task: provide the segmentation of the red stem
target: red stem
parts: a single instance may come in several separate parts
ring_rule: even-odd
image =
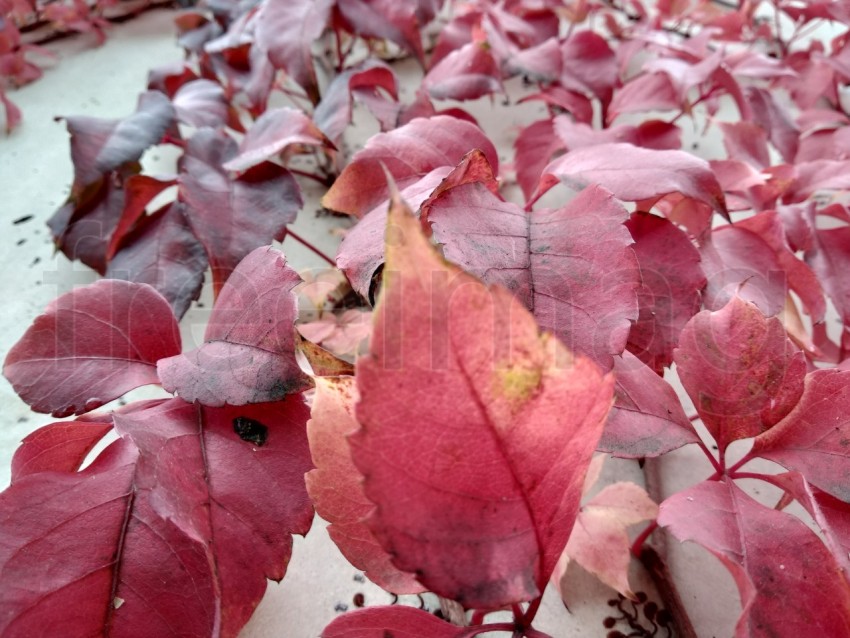
[[[734,475],[736,477],[740,475],[736,473],[737,469],[746,464],[750,459],[749,454],[741,459],[736,463],[727,469],[726,472],[729,475]]]
[[[770,478],[765,475],[757,473],[747,472],[739,472],[734,474],[731,478],[738,479],[754,479],[766,481]]]
[[[541,595],[530,603],[523,616],[516,621],[525,629],[530,627],[538,611],[542,601],[542,595]]]
[[[291,236],[295,240],[310,250],[329,264],[334,267],[336,267],[336,262],[311,243],[290,229],[287,229],[287,236]]]
[[[631,554],[637,558],[640,558],[642,548],[648,538],[658,527],[657,521],[652,521],[636,538],[631,547]]]
[[[715,472],[723,474],[723,464],[722,457],[720,461],[718,461],[711,452],[701,440],[697,444],[703,452],[714,468]]]

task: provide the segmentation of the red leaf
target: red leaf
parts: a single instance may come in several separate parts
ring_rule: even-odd
[[[812,244],[806,248],[805,259],[816,274],[836,308],[845,325],[850,325],[850,280],[846,275],[850,266],[850,228],[846,224],[848,220],[844,218],[845,224],[834,228],[817,229],[811,234]]]
[[[316,125],[330,140],[338,141],[351,121],[353,101],[358,100],[364,102],[381,123],[382,130],[393,129],[399,107],[397,103],[398,93],[397,79],[392,69],[380,60],[368,59],[362,63],[337,75],[326,90],[313,115],[313,119]],[[378,89],[383,89],[394,101],[388,100]]]
[[[666,111],[678,109],[681,105],[681,99],[668,75],[660,72],[641,75],[629,81],[615,92],[607,115],[609,124],[621,114],[628,113],[651,111]]]
[[[176,392],[187,401],[210,406],[239,405],[279,400],[309,387],[309,378],[301,370],[295,358],[295,333],[294,322],[297,317],[297,297],[291,290],[302,281],[287,264],[282,253],[269,247],[262,247],[255,250],[241,262],[224,286],[216,302],[205,331],[205,342],[200,348],[162,360],[157,365],[163,387],[170,392]]]
[[[756,306],[734,296],[726,306],[715,312],[705,310],[695,316],[682,331],[679,344],[674,356],[680,378],[705,425],[722,450],[732,441],[758,435],[768,430],[789,414],[802,396],[806,366],[805,358],[787,337],[784,327],[778,319],[765,317]]]
[[[151,285],[169,301],[177,318],[181,318],[188,309],[191,302],[199,297],[208,263],[204,248],[191,231],[183,211],[183,205],[176,202],[151,215],[141,218],[131,232],[127,233],[107,268],[105,276],[109,278],[122,279]]]
[[[373,287],[374,279],[384,261],[384,251],[383,240],[386,227],[388,201],[384,202],[361,218],[359,222],[347,233],[338,250],[337,257],[337,265],[345,274],[354,290],[364,298],[374,302]],[[452,171],[451,167],[446,166],[435,169],[416,182],[401,191],[402,199],[416,210]]]
[[[753,86],[744,88],[744,96],[750,107],[754,122],[758,123],[768,134],[771,143],[780,153],[786,162],[793,162],[797,152],[800,130],[794,122],[793,117],[783,105],[775,100],[774,94],[768,90]]]
[[[707,204],[719,212],[726,214],[726,209],[722,189],[707,162],[683,151],[646,149],[623,143],[615,143],[583,148],[572,151],[550,163],[544,170],[535,200],[562,179],[568,186],[579,187],[588,183],[598,184],[609,190],[620,199],[630,201],[644,200],[672,193],[678,193]]]
[[[541,326],[553,332],[572,349],[588,356],[606,370],[612,366],[611,355],[623,352],[630,326],[637,313],[636,290],[640,281],[637,262],[630,247],[631,239],[624,225],[626,212],[603,188],[588,188],[562,208],[536,210],[529,216],[516,205],[503,201],[481,184],[471,184],[450,190],[433,203],[429,217],[435,237],[443,247],[446,258],[490,283],[498,283],[507,287],[532,311]]]
[[[136,387],[158,382],[155,365],[159,359],[178,353],[180,349],[179,329],[167,301],[148,285],[114,280],[103,280],[76,289],[53,300],[6,356],[3,372],[17,392],[34,410],[62,417],[90,411]]]
[[[123,238],[144,215],[147,207],[154,198],[168,188],[176,184],[176,179],[160,179],[141,174],[133,174],[125,181],[123,207],[120,218],[110,236],[105,255],[106,262],[110,261],[114,256]]]
[[[708,280],[705,292],[705,305],[710,309],[717,309],[725,305],[730,298],[737,295],[756,304],[766,315],[775,315],[783,309],[789,288],[798,294],[815,321],[820,321],[825,311],[825,304],[819,282],[809,267],[794,255],[787,243],[781,221],[774,211],[766,211],[755,216],[714,230],[701,249],[703,268]]]
[[[104,416],[104,423],[68,422],[57,422],[41,427],[26,437],[16,451],[12,461],[11,472],[12,484],[27,476],[45,471],[76,472],[91,450],[112,428],[111,416]]]
[[[9,582],[0,592],[0,632],[9,635],[48,635],[72,632],[76,635],[218,635],[235,637],[265,592],[267,578],[281,579],[293,544],[289,534],[307,532],[313,514],[301,477],[310,467],[304,424],[309,412],[299,399],[251,408],[205,409],[175,399],[139,412],[115,416],[116,427],[125,438],[110,446],[83,472],[51,471],[26,475],[0,495],[0,566]],[[265,435],[262,445],[245,439],[245,423]]]
[[[424,61],[420,30],[418,6],[417,0],[337,0],[336,7],[347,23],[351,25],[354,33],[365,38],[377,38],[391,41],[415,55],[420,62]]]
[[[766,480],[780,487],[800,503],[812,517],[817,525],[823,533],[825,542],[846,578],[850,577],[850,505],[814,487],[799,472],[790,472],[782,474],[765,476]]]
[[[297,182],[289,171],[271,163],[262,163],[235,179],[228,175],[222,165],[236,155],[236,143],[222,131],[203,129],[190,138],[181,166],[180,185],[181,196],[187,205],[186,215],[193,232],[205,247],[212,269],[215,293],[219,292],[224,282],[238,263],[254,249],[284,238],[287,223],[293,222],[302,205],[301,192]]]
[[[607,486],[589,501],[583,504],[565,550],[567,555],[607,585],[627,597],[636,599],[627,580],[631,555],[630,550],[631,543],[627,531],[628,526],[648,520],[654,520],[658,513],[658,507],[640,486],[628,482],[619,482]]]
[[[723,134],[724,146],[729,158],[747,163],[753,167],[760,170],[772,164],[767,143],[767,133],[761,125],[751,122],[742,121],[738,122],[719,122],[718,124]]]
[[[316,392],[308,425],[308,434],[312,456],[316,469],[306,475],[307,489],[319,515],[329,523],[328,532],[334,542],[352,565],[365,572],[370,579],[384,589],[396,594],[411,594],[425,591],[412,574],[402,572],[392,565],[390,555],[381,546],[364,520],[374,510],[374,504],[364,495],[362,475],[352,462],[347,436],[360,428],[353,414],[357,395],[354,377],[320,378],[316,378]]]
[[[448,116],[436,116],[428,119],[418,118],[395,130],[373,136],[344,169],[331,188],[322,199],[322,204],[329,209],[361,217],[388,198],[389,192],[381,164],[386,167],[401,189],[414,183],[436,168],[457,165],[468,151],[476,148],[483,151],[494,172],[498,174],[498,157],[495,148],[476,125]]]
[[[690,540],[699,543],[717,557],[731,573],[738,587],[744,609],[736,627],[736,638],[758,635],[814,635],[837,638],[850,632],[850,591],[838,565],[816,534],[793,516],[764,507],[746,495],[729,480],[704,482],[669,498],[662,504],[658,521],[682,541]]]
[[[597,449],[624,458],[637,458],[654,457],[700,440],[686,416],[674,389],[663,379],[627,350],[620,356],[614,356],[615,400]]]
[[[284,2],[269,2],[262,5],[258,14],[256,34],[257,44],[268,53],[268,57],[276,68],[283,68],[290,77],[303,88],[313,102],[317,104],[319,96],[316,74],[311,49],[313,42],[319,38],[328,26],[331,10],[334,4],[333,0],[288,0]]]
[[[553,337],[540,333],[531,316],[512,295],[500,287],[487,288],[441,259],[422,233],[420,225],[397,199],[390,210],[385,280],[369,355],[357,361],[357,381],[360,398],[355,416],[363,428],[350,437],[353,462],[364,475],[365,495],[378,506],[367,522],[398,568],[415,573],[425,587],[469,607],[489,609],[537,597],[543,588],[565,544],[577,512],[583,479],[612,397],[613,378],[601,375],[595,365],[583,357],[574,357]],[[422,387],[441,401],[423,400]]]
[[[640,267],[641,287],[638,292],[639,315],[629,334],[628,349],[659,374],[672,362],[673,350],[679,342],[679,334],[686,323],[700,309],[700,292],[707,282],[700,267],[700,255],[686,235],[667,219],[645,213],[633,213],[626,225],[635,241],[633,248]]]
[[[321,638],[385,638],[389,635],[393,638],[458,638],[468,632],[468,628],[458,627],[440,619],[424,610],[401,606],[389,606],[363,609],[350,612],[338,617],[323,630]]]
[[[136,112],[126,118],[113,120],[81,116],[77,116],[65,119],[71,138],[71,154],[75,173],[72,197],[83,188],[95,182],[104,175],[129,162],[136,162],[148,147],[158,143],[166,131],[174,124],[175,112],[170,100],[163,94],[157,91],[147,91],[140,96]]]
[[[52,233],[57,247],[71,260],[79,260],[102,275],[105,271],[107,255],[112,235],[120,222],[125,205],[125,193],[122,182],[128,174],[134,178],[139,169],[138,165],[128,166],[122,169],[121,173],[115,172],[98,179],[76,195],[72,195],[64,205],[57,210],[47,223]]]
[[[422,88],[426,89],[433,99],[473,100],[486,95],[503,91],[499,65],[486,42],[475,40],[452,52],[444,58],[428,72],[422,82]]]
[[[531,199],[543,173],[543,169],[547,166],[557,152],[564,149],[564,144],[555,133],[553,118],[534,122],[521,130],[514,143],[515,153],[516,179],[522,189],[526,201]]]
[[[279,108],[265,111],[252,125],[239,146],[239,154],[222,163],[223,168],[232,171],[243,171],[277,155],[284,155],[294,147],[310,146],[334,148],[332,144],[312,121],[301,111],[290,108]]]
[[[812,371],[805,379],[805,390],[793,410],[771,429],[756,438],[749,456],[766,458],[803,474],[809,483],[846,502],[850,499],[850,485],[847,458],[850,445],[850,421],[847,416],[850,397],[850,372],[832,369]]]
[[[20,110],[8,97],[4,91],[0,88],[0,104],[3,105],[5,113],[5,131],[8,136],[22,121],[22,114]]]
[[[618,80],[617,62],[615,54],[605,39],[595,31],[585,30],[576,32],[566,39],[561,48],[562,62],[561,86],[582,93],[589,93],[599,98],[603,105],[603,114],[610,101],[614,87]]]

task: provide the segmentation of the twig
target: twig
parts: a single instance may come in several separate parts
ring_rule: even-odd
[[[320,257],[332,266],[336,268],[336,262],[314,245],[288,228],[287,231],[287,236],[291,236],[295,240],[310,250],[315,254]]]

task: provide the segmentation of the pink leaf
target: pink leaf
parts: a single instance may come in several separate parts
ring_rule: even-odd
[[[425,61],[420,32],[420,26],[418,16],[418,3],[414,0],[337,0],[336,7],[344,19],[351,27],[353,32],[361,37],[385,39],[393,42],[417,57],[420,62]]]
[[[679,376],[705,425],[722,450],[732,441],[758,435],[774,426],[792,411],[802,395],[806,365],[804,356],[787,337],[784,327],[778,319],[765,317],[756,306],[734,296],[726,306],[715,312],[705,310],[695,316],[682,331],[678,348],[674,354]]]
[[[611,400],[613,382],[584,357],[574,357],[553,337],[540,333],[530,314],[504,288],[487,288],[441,259],[422,233],[420,225],[397,199],[390,210],[385,280],[369,355],[357,361],[357,382],[360,398],[355,415],[362,428],[350,437],[353,462],[364,475],[366,496],[378,506],[367,522],[398,568],[415,573],[426,588],[470,607],[489,609],[538,597],[558,560],[576,515],[584,476]],[[421,388],[442,397],[441,401],[422,400]]]
[[[354,407],[357,400],[357,392],[354,377],[316,378],[316,392],[308,425],[308,434],[312,456],[316,469],[306,475],[308,492],[320,516],[330,523],[328,533],[347,559],[357,568],[363,570],[370,579],[384,589],[397,594],[410,594],[425,591],[412,575],[401,571],[392,565],[390,556],[381,546],[365,521],[375,506],[364,494],[361,474],[352,461],[346,436],[360,428],[354,416]]]
[[[269,2],[262,5],[258,15],[256,36],[259,47],[268,52],[268,56],[275,68],[283,68],[290,77],[303,88],[314,103],[318,102],[319,95],[316,74],[311,49],[313,42],[319,38],[328,26],[331,10],[334,4],[333,0],[288,0],[284,2]]]
[[[25,475],[0,496],[0,566],[9,582],[0,592],[0,632],[9,635],[37,635],[72,632],[79,635],[131,634],[236,636],[265,592],[267,578],[282,579],[291,550],[291,534],[307,532],[313,513],[304,487],[303,473],[310,468],[304,425],[309,413],[301,400],[249,408],[207,409],[175,399],[144,410],[115,416],[116,427],[124,438],[112,444],[83,472],[55,470]]]
[[[667,219],[645,213],[633,213],[626,225],[635,241],[633,248],[640,267],[641,287],[638,293],[639,315],[629,334],[628,349],[659,374],[672,362],[673,350],[679,342],[679,334],[686,323],[700,309],[700,293],[706,282],[700,266],[700,255],[686,235]]]
[[[218,83],[205,79],[198,79],[182,85],[176,92],[172,101],[177,117],[181,122],[197,128],[206,127],[216,127],[224,125],[228,119],[228,103],[223,89]]]
[[[157,367],[164,388],[190,402],[197,401],[207,406],[240,405],[278,400],[309,387],[309,378],[301,371],[295,358],[295,333],[294,322],[297,317],[297,300],[292,290],[300,281],[298,275],[288,266],[282,253],[269,247],[263,247],[255,250],[241,262],[220,293],[206,328],[205,342],[200,348],[162,360]]]
[[[384,164],[401,189],[409,186],[437,168],[457,165],[466,153],[475,148],[483,151],[494,172],[498,175],[498,158],[495,148],[478,127],[470,123],[448,116],[437,116],[427,119],[418,118],[395,130],[373,136],[362,150],[355,154],[321,202],[327,208],[361,217],[388,198],[389,192],[381,165]]]
[[[62,417],[92,410],[136,387],[157,382],[156,365],[158,360],[179,353],[180,339],[178,327],[167,301],[148,285],[114,280],[102,280],[63,295],[52,302],[8,353],[2,370],[17,392],[34,410]]]
[[[832,369],[815,371],[806,376],[804,392],[792,411],[781,421],[772,428],[756,438],[750,456],[756,456],[774,461],[792,470],[801,472],[811,484],[846,502],[850,499],[850,488],[847,458],[850,445],[850,421],[847,416],[850,397],[850,372]]]
[[[514,143],[517,181],[522,189],[525,199],[530,200],[540,180],[544,169],[558,151],[564,150],[564,144],[555,133],[554,122],[553,118],[534,122],[521,130]]]
[[[293,148],[297,149],[304,146],[334,148],[332,144],[312,121],[301,111],[290,108],[280,108],[266,110],[252,125],[239,146],[238,155],[222,163],[223,168],[230,171],[243,171],[277,155],[284,155]]]
[[[565,550],[567,555],[610,587],[630,598],[636,598],[629,585],[628,574],[630,559],[630,540],[626,529],[631,525],[657,518],[658,507],[641,487],[629,482],[618,482],[606,487],[582,506]]]
[[[458,627],[438,618],[432,614],[420,609],[401,606],[389,606],[387,607],[376,607],[349,612],[335,619],[322,632],[322,638],[385,638],[389,635],[393,638],[459,638],[468,632],[468,628]]]
[[[348,232],[340,245],[337,255],[337,265],[345,274],[354,290],[370,302],[374,302],[374,280],[384,261],[384,250],[383,241],[386,224],[388,202],[384,202],[363,216],[357,224]],[[401,191],[402,199],[416,210],[452,171],[452,167],[444,166],[433,170],[419,180]]]
[[[313,115],[317,127],[332,141],[338,141],[351,121],[354,100],[362,100],[379,120],[383,130],[393,128],[398,109],[398,89],[396,76],[392,69],[380,60],[370,59],[337,75],[326,90]],[[393,99],[389,101],[378,89],[382,90]]]
[[[736,638],[758,635],[814,635],[837,638],[850,632],[850,592],[839,566],[818,537],[797,518],[765,507],[754,501],[728,480],[704,482],[671,497],[661,504],[659,522],[682,541],[690,540],[702,545],[718,558],[731,573],[738,587],[744,609],[736,627]]]
[[[754,303],[767,315],[775,315],[783,308],[788,290],[792,290],[798,294],[815,321],[820,321],[825,311],[825,303],[819,282],[810,268],[793,254],[788,245],[780,219],[774,211],[766,211],[736,223],[715,229],[708,241],[704,242],[701,251],[704,271],[708,279],[705,294],[705,305],[710,309],[719,309],[733,296],[739,296]]]
[[[550,163],[544,170],[536,197],[550,189],[559,179],[574,187],[589,183],[602,185],[621,200],[636,201],[654,198],[671,193],[678,193],[709,205],[717,211],[725,214],[726,210],[722,189],[707,162],[683,151],[646,149],[623,143],[614,143],[582,148],[572,151]]]
[[[612,122],[617,116],[626,113],[653,111],[669,111],[678,109],[681,105],[681,99],[667,73],[656,72],[641,75],[627,82],[623,87],[616,90],[608,114],[608,122]]]
[[[640,280],[637,262],[630,247],[631,238],[623,226],[627,213],[603,188],[588,188],[562,208],[536,210],[530,216],[514,204],[503,201],[481,184],[471,184],[450,190],[434,202],[429,217],[435,237],[442,245],[446,258],[490,283],[498,283],[507,287],[530,309],[541,326],[555,334],[572,349],[588,356],[607,370],[612,366],[611,355],[623,352],[631,323],[636,318],[637,304],[635,292]]]
[[[665,380],[626,350],[620,357],[614,357],[615,391],[615,400],[597,449],[624,458],[654,457],[700,440],[686,416],[675,391]]]
[[[797,471],[767,476],[766,480],[780,487],[800,503],[811,516],[824,535],[824,539],[834,558],[843,571],[846,578],[850,577],[850,504],[836,498],[813,486]]]
[[[480,41],[473,41],[450,53],[428,72],[422,82],[422,86],[435,99],[473,100],[488,94],[497,93],[503,90],[499,65],[486,42]]]

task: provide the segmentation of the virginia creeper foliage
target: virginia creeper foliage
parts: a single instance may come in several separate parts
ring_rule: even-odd
[[[449,620],[401,604],[342,613],[323,630],[325,638],[469,638],[484,633],[545,638],[534,625],[547,582],[565,592],[578,564],[602,581],[641,608],[651,626],[694,635],[652,539],[661,534],[701,545],[729,571],[742,600],[735,636],[846,636],[850,630],[850,284],[850,133],[850,3],[843,0],[642,2],[550,0],[262,0],[253,4],[202,2],[175,17],[185,61],[153,69],[135,111],[120,119],[65,116],[75,176],[68,197],[48,222],[57,249],[106,277],[52,301],[6,355],[3,373],[24,402],[59,419],[25,437],[12,462],[12,483],[0,496],[0,635],[237,637],[272,581],[285,577],[295,534],[306,534],[317,512],[344,556],[377,584],[395,595],[431,592],[457,613]],[[351,222],[329,271],[300,277],[273,243],[294,235],[289,227],[302,212],[306,179],[320,186],[323,207]],[[686,445],[703,457],[686,489],[673,495],[618,481],[590,496],[605,454],[642,466]],[[0,95],[9,129],[21,119],[5,90],[39,75],[22,35],[28,2],[0,2]],[[477,107],[534,102],[536,114],[510,133],[514,149],[498,148]],[[44,14],[61,28],[103,34],[101,3],[52,3]],[[183,352],[178,324],[207,284],[216,298],[201,347]],[[631,586],[628,573],[632,555],[650,565],[669,612]],[[180,152],[171,174],[151,175],[140,164],[145,153],[164,144]],[[159,384],[163,398],[99,410],[135,387]],[[351,123],[360,109],[375,131],[360,149],[351,149]],[[753,480],[779,491],[778,503],[754,499]],[[723,149],[701,158],[698,146],[713,137]],[[403,64],[418,82],[408,94],[399,75]],[[313,315],[299,312],[299,285]]]

